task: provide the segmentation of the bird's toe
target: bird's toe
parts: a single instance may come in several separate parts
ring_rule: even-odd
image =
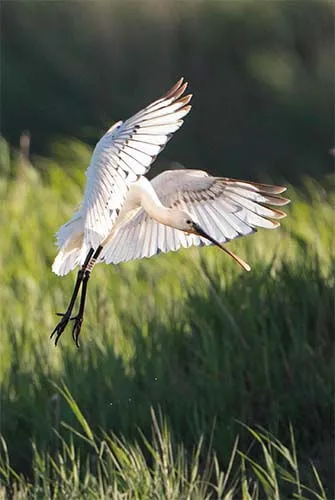
[[[70,319],[74,321],[74,324],[72,332],[72,337],[74,342],[78,349],[80,346],[79,341],[79,337],[83,320],[83,317],[81,316],[77,316]]]

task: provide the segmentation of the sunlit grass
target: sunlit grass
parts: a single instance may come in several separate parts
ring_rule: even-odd
[[[48,338],[57,320],[55,312],[64,310],[72,290],[76,273],[60,279],[51,273],[50,266],[55,255],[54,232],[72,213],[82,196],[84,164],[88,162],[89,150],[73,143],[70,170],[63,169],[65,162],[57,149],[53,162],[42,158],[33,160],[40,170],[27,165],[20,172],[15,158],[0,179],[2,244],[0,263],[0,342],[1,431],[7,446],[9,458],[3,452],[2,483],[6,483],[4,472],[9,459],[14,471],[29,475],[29,481],[9,474],[11,481],[31,495],[59,498],[87,494],[87,498],[164,498],[192,498],[234,498],[233,491],[243,492],[243,498],[282,498],[278,491],[296,492],[297,498],[312,498],[303,485],[325,498],[319,482],[330,485],[330,416],[332,412],[334,244],[333,220],[334,186],[332,178],[326,179],[322,186],[307,179],[300,190],[289,188],[288,195],[293,201],[287,208],[288,216],[277,231],[260,231],[251,237],[233,242],[229,246],[249,262],[253,271],[244,274],[232,260],[215,248],[191,249],[117,266],[96,266],[89,285],[87,308],[79,352],[73,345],[70,332],[65,332],[57,349]],[[237,434],[242,455],[234,451],[234,473],[222,488]],[[65,434],[63,422],[96,444],[96,448],[71,433]],[[66,403],[54,385],[63,383],[71,390]],[[290,459],[279,443],[289,443],[294,432],[296,451],[289,444]],[[164,472],[160,436],[167,451],[167,477]],[[252,439],[260,440],[260,450],[253,446],[250,459],[245,457]],[[270,442],[264,433],[251,434],[258,424],[272,434]],[[286,460],[286,474],[281,469],[281,459]],[[85,415],[86,431],[78,414]],[[242,422],[252,430],[247,431],[237,422]],[[158,407],[165,418],[158,420]],[[297,478],[298,461],[303,465]]]
[[[264,498],[279,499],[289,490],[294,498],[326,500],[326,496],[322,483],[314,466],[309,466],[317,488],[312,489],[301,482],[293,431],[290,445],[286,446],[270,434],[258,430],[248,429],[261,451],[258,462],[238,450],[238,438],[230,451],[230,458],[224,471],[212,445],[205,451],[202,438],[192,450],[187,451],[182,444],[176,444],[166,420],[151,409],[151,439],[146,438],[139,430],[139,439],[130,442],[112,433],[103,432],[95,433],[66,386],[57,389],[67,402],[76,418],[79,430],[64,423],[62,434],[57,432],[58,446],[54,453],[40,451],[33,445],[33,464],[32,481],[27,481],[12,469],[5,440],[1,440],[0,479],[0,495],[6,496],[10,491],[13,498],[67,498],[82,498],[97,499],[102,498],[123,499],[163,498],[168,500],[193,499],[225,499],[242,498],[246,500],[256,500]],[[80,440],[85,447],[77,447]],[[64,438],[64,428],[69,431]]]

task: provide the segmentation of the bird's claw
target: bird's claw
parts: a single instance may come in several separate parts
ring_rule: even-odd
[[[78,315],[70,318],[74,321],[74,324],[72,332],[72,337],[78,349],[80,346],[79,341],[79,337],[83,320],[83,316],[82,315]]]
[[[69,321],[75,321],[72,332],[72,337],[76,345],[79,349],[80,344],[79,343],[79,337],[83,320],[83,316],[79,315],[71,317],[69,313],[56,313],[56,315],[63,317],[56,326],[52,333],[51,332],[50,339],[52,339],[56,334],[55,341],[56,346],[59,340],[59,339],[66,327]]]
[[[55,314],[62,317],[62,318],[56,326],[50,336],[50,339],[52,339],[56,333],[55,341],[56,346],[58,342],[60,337],[65,329],[70,319],[70,314],[66,313],[57,313]]]

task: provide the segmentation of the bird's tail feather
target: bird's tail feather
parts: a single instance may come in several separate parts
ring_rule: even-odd
[[[52,266],[52,271],[58,275],[65,275],[81,263],[84,231],[84,221],[81,213],[79,210],[67,223],[62,226],[56,235],[56,241],[59,251]]]

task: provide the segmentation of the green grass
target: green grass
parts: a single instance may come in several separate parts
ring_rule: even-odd
[[[81,144],[69,143],[55,149],[53,161],[37,157],[33,166],[20,167],[15,157],[10,161],[3,143],[0,152],[1,172],[0,189],[3,206],[0,214],[2,250],[0,260],[0,364],[2,459],[0,470],[0,499],[12,484],[18,498],[292,498],[332,498],[331,451],[334,352],[333,347],[333,288],[334,284],[333,205],[335,194],[333,178],[325,179],[322,186],[308,178],[300,192],[290,187],[288,195],[293,201],[279,231],[263,231],[229,245],[253,267],[247,274],[217,248],[193,249],[118,266],[96,266],[89,284],[87,310],[82,330],[80,351],[73,344],[70,331],[65,332],[57,349],[48,338],[57,320],[55,312],[64,310],[71,294],[76,272],[62,279],[52,274],[50,267],[55,254],[54,232],[69,217],[82,195],[85,168],[90,151]]]

